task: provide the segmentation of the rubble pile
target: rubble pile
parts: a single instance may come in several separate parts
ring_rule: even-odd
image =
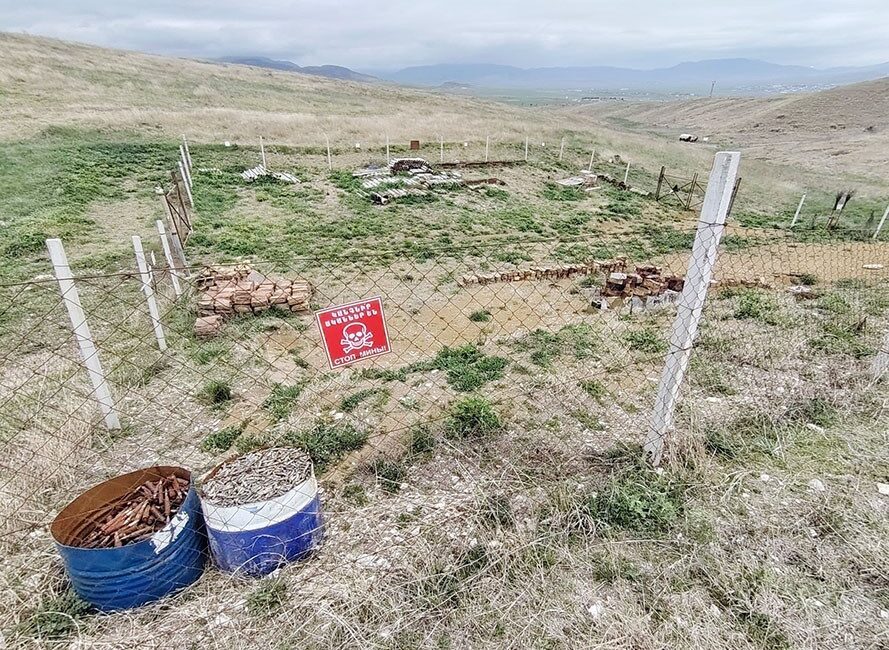
[[[369,167],[353,171],[353,177],[361,180],[362,189],[370,191],[369,196],[374,203],[384,206],[394,200],[410,196],[427,196],[433,188],[447,186],[474,186],[482,184],[506,184],[495,178],[489,178],[473,180],[465,180],[459,172],[436,171],[424,158],[397,158],[390,161],[388,167]]]
[[[238,314],[257,314],[272,309],[294,312],[307,312],[310,308],[309,302],[312,295],[312,287],[307,281],[265,277],[245,264],[232,267],[206,267],[195,281],[200,293],[197,305],[199,316],[195,323],[195,334],[202,337],[213,336],[220,330],[225,318]]]
[[[559,279],[602,272],[609,273],[617,270],[626,268],[626,258],[618,258],[610,261],[594,261],[590,263],[583,263],[549,266],[537,266],[529,268],[491,273],[471,274],[462,276],[458,282],[462,286],[473,284],[488,284],[500,282],[508,282],[539,279]]]
[[[299,184],[300,182],[298,178],[292,174],[285,172],[269,172],[263,165],[259,165],[253,168],[241,172],[241,177],[246,181],[251,182],[265,176],[269,176],[283,182],[294,184]]]

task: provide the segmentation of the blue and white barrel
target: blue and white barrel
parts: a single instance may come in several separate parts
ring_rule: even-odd
[[[225,571],[254,576],[270,573],[284,563],[303,558],[319,546],[323,535],[323,526],[317,480],[313,469],[308,478],[280,496],[264,501],[232,506],[215,505],[204,497],[201,502],[211,551],[216,564]]]

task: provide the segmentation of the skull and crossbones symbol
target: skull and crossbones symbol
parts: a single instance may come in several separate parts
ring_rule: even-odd
[[[359,322],[349,324],[344,327],[342,333],[341,343],[344,353],[349,353],[355,350],[359,350],[366,347],[371,347],[373,344],[373,333],[368,331],[365,324]]]

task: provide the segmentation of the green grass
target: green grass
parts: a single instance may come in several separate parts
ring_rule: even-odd
[[[282,442],[289,445],[300,447],[308,453],[319,472],[323,472],[328,466],[339,460],[349,452],[361,448],[366,442],[368,438],[367,432],[359,430],[349,423],[340,423],[318,422],[310,430],[290,432],[283,437]]]
[[[436,438],[430,426],[425,424],[419,424],[412,427],[410,434],[410,450],[412,454],[427,454],[434,450],[436,443]]]
[[[16,630],[20,634],[31,637],[51,641],[65,638],[77,632],[79,626],[91,611],[91,606],[77,596],[73,590],[69,589],[62,593],[42,601],[34,612],[24,619]]]
[[[469,320],[473,322],[480,323],[489,322],[492,316],[490,312],[486,310],[479,310],[472,312],[469,316]]]
[[[438,369],[446,373],[448,382],[456,391],[467,392],[475,390],[487,383],[502,377],[508,361],[501,357],[486,355],[477,345],[468,344],[457,348],[444,347],[430,364],[430,368]]]
[[[661,333],[652,327],[646,327],[636,330],[630,330],[623,333],[622,338],[631,350],[637,351],[646,354],[660,354],[666,352],[668,347],[667,342]]]
[[[292,411],[305,386],[304,382],[294,385],[276,384],[273,386],[270,394],[264,401],[262,406],[270,415],[273,421],[279,421],[288,417]]]
[[[407,468],[403,459],[395,459],[382,457],[374,460],[371,467],[378,483],[385,492],[394,493],[399,491],[407,473]]]
[[[251,616],[259,618],[266,618],[282,607],[287,599],[288,590],[286,582],[279,578],[266,578],[254,589],[247,596],[246,601],[247,611]]]
[[[779,325],[782,321],[779,304],[772,296],[762,291],[748,289],[741,292],[738,305],[733,315],[735,319],[748,319],[757,320],[769,325]]]
[[[220,407],[232,399],[232,389],[229,382],[222,380],[210,380],[204,384],[199,393],[199,398],[205,403],[211,406]]]
[[[554,361],[565,354],[572,354],[575,359],[581,360],[590,358],[600,346],[600,337],[598,331],[592,326],[587,324],[567,325],[554,333],[541,329],[534,330],[520,340],[516,341],[515,346],[517,350],[528,353],[530,361],[535,365],[547,368],[551,366]]]
[[[821,332],[807,341],[810,347],[826,354],[844,355],[859,359],[873,355],[876,351],[864,338],[865,321],[860,318],[837,318],[824,322],[821,327]]]
[[[630,471],[625,471],[614,477],[598,493],[589,495],[586,502],[587,516],[599,524],[644,534],[662,534],[671,528],[682,516],[685,506],[687,486],[681,481],[670,477],[667,473],[659,474],[649,468],[635,468]]]
[[[588,197],[583,189],[575,187],[568,187],[549,181],[541,192],[541,196],[546,199],[552,201],[564,202],[568,201],[572,202],[576,201],[580,201]]]
[[[445,424],[445,431],[449,437],[460,439],[482,439],[499,432],[503,426],[500,418],[489,401],[482,397],[476,396],[468,396],[451,405]]]
[[[340,407],[343,412],[352,412],[362,403],[370,399],[376,398],[378,405],[382,405],[390,397],[391,393],[388,389],[382,388],[371,388],[360,390],[345,397],[342,401]]]
[[[601,402],[608,394],[606,387],[599,380],[582,380],[578,382],[578,384],[584,392],[598,402]]]
[[[227,451],[233,446],[235,442],[242,433],[244,429],[243,425],[225,427],[209,434],[201,441],[200,448],[203,451],[209,453],[219,453]]]

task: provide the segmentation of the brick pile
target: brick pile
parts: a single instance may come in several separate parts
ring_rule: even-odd
[[[195,324],[195,333],[199,336],[212,336],[218,333],[226,317],[243,314],[257,314],[273,309],[298,313],[309,311],[312,288],[308,281],[266,277],[245,265],[230,267],[209,267],[203,270],[195,282],[200,292],[197,306],[199,316]]]
[[[458,282],[462,286],[473,284],[488,284],[500,282],[508,282],[539,279],[559,279],[572,277],[576,275],[587,275],[600,272],[608,273],[626,268],[626,258],[618,258],[614,260],[602,261],[597,260],[590,263],[583,263],[548,266],[537,266],[529,268],[491,273],[472,274],[462,276]]]
[[[660,295],[668,291],[681,292],[684,284],[684,278],[674,275],[664,276],[660,267],[649,265],[636,266],[634,273],[612,272],[605,281],[605,285],[600,294],[605,297],[621,297],[625,298],[634,296],[641,298]]]

